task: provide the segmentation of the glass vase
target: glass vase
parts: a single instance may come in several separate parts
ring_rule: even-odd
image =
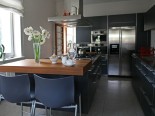
[[[38,63],[39,63],[40,57],[40,50],[41,48],[40,43],[33,43],[34,56],[35,62]]]

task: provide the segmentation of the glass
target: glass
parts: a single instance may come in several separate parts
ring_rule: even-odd
[[[34,56],[35,62],[38,63],[39,63],[40,57],[40,50],[41,48],[40,43],[33,43]]]

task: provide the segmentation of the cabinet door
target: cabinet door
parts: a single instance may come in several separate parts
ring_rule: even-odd
[[[115,27],[124,26],[136,26],[136,14],[126,14],[124,15],[112,15],[108,17],[108,26],[110,27],[114,27],[117,26]]]
[[[91,41],[91,27],[77,27],[76,30],[76,43],[86,42],[90,43]]]
[[[94,17],[88,17],[86,18],[88,22],[92,25],[92,30],[105,29],[107,29],[107,16],[96,16]]]
[[[136,28],[137,32],[136,37],[137,35],[136,39],[137,37],[136,42],[136,53],[138,53],[140,48],[143,47],[149,47],[150,45],[150,40],[151,40],[149,36],[148,37],[149,33],[150,32],[145,32],[144,29],[144,14],[142,13],[138,13],[137,16],[137,30]]]
[[[146,12],[144,16],[144,28],[145,32],[147,30],[155,29],[155,14],[154,16],[155,12],[155,4],[151,9]]]

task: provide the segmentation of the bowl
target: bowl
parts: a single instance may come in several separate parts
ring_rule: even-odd
[[[56,64],[57,63],[58,57],[49,57],[50,61],[51,59],[52,64]]]
[[[74,65],[73,60],[70,59],[66,60],[65,64],[66,63],[68,65],[73,65],[73,63]]]

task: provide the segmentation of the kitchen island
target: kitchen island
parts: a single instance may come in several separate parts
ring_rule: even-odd
[[[25,59],[23,60],[22,60],[1,65],[0,66],[0,72],[7,72],[14,73],[12,72],[21,73],[28,73],[45,74],[51,74],[66,75],[83,76],[91,66],[92,65],[92,61],[90,60],[77,60],[74,66],[71,67],[65,66],[61,63],[61,60],[57,60],[59,61],[55,64],[52,64],[50,60],[48,59],[42,59],[41,58],[40,63],[35,63],[34,59]]]
[[[55,64],[52,64],[50,60],[48,59],[42,59],[41,58],[40,63],[36,63],[35,64],[34,59],[26,59],[14,62],[4,64],[0,65],[0,72],[7,72],[7,76],[10,76],[14,75],[18,73],[27,73],[32,75],[34,74],[44,74],[49,76],[52,75],[57,76],[61,75],[65,76],[67,75],[71,75],[75,77],[75,85],[77,90],[80,91],[81,95],[81,99],[82,113],[88,113],[91,106],[96,89],[97,85],[97,80],[98,80],[100,76],[99,76],[101,71],[100,66],[100,56],[95,56],[97,57],[92,60],[90,59],[77,59],[75,65],[71,67],[65,66],[61,63],[61,60],[57,60],[59,61]],[[34,76],[30,76],[32,77]]]

